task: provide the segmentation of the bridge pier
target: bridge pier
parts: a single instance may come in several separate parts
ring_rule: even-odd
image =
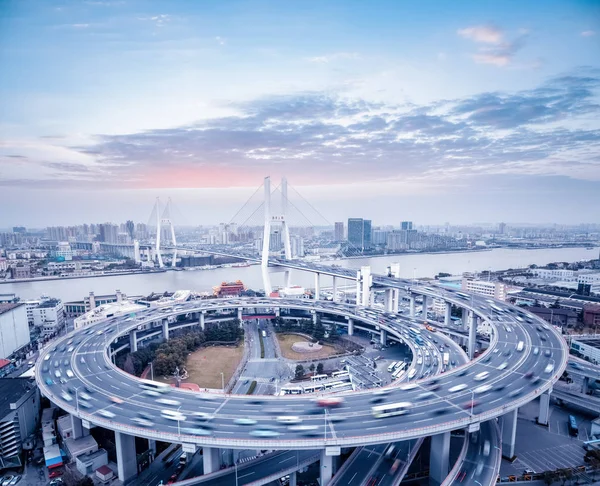
[[[427,316],[428,300],[428,296],[424,295],[422,297],[422,316],[424,320],[427,320]]]
[[[167,320],[165,318],[162,322],[162,327],[164,341],[169,339],[169,325]]]
[[[136,330],[132,330],[129,334],[130,342],[130,352],[132,353],[137,351],[138,350],[137,341],[137,332]]]
[[[469,318],[470,324],[468,342],[468,353],[469,359],[473,359],[474,354],[476,349],[476,333],[478,321],[478,317],[471,311],[469,313]]]
[[[516,439],[517,419],[518,409],[516,409],[500,417],[500,426],[502,438],[502,456],[512,461],[515,457],[515,445]]]
[[[386,344],[387,340],[387,331],[383,329],[380,329],[380,343],[383,347]]]
[[[199,324],[201,328],[202,331],[205,331],[205,311],[201,311],[199,314]]]
[[[156,455],[157,447],[156,440],[148,439],[148,448],[151,452],[152,450],[153,460]]]
[[[316,272],[318,273],[315,273],[315,291],[314,298],[315,300],[319,300],[320,298],[320,273]]]
[[[130,435],[115,431],[115,441],[117,460],[118,477],[121,482],[126,483],[132,479],[137,475],[137,461],[135,443],[135,437]]]
[[[295,471],[289,475],[289,486],[297,486],[297,472]]]
[[[550,398],[551,390],[547,390],[540,396],[539,413],[537,420],[538,424],[547,426],[549,419],[549,412]]]
[[[203,447],[203,470],[205,475],[220,470],[220,452],[218,448],[210,447]]]
[[[333,299],[332,297],[333,302],[338,302],[337,289],[337,277],[334,276],[333,279]]]
[[[409,297],[409,314],[410,318],[414,318],[415,316],[415,296],[412,294],[410,294]]]
[[[351,336],[354,334],[354,321],[351,317],[349,320],[348,318],[348,335]]]
[[[89,429],[85,428],[82,423],[82,420],[74,415],[71,415],[72,434],[72,438],[76,440],[77,439],[90,435]]]
[[[389,289],[385,289],[384,300],[384,305],[385,311],[390,313],[393,312],[394,300],[394,289],[388,288]]]
[[[450,432],[445,432],[447,433],[438,434],[431,437],[430,462],[430,485],[437,486],[441,484],[446,478],[449,472],[449,460],[450,438]]]
[[[589,391],[589,377],[584,377],[583,383],[582,386],[582,392],[583,394],[587,394]]]
[[[357,285],[356,302],[357,306],[367,307],[371,305],[372,299],[371,293],[372,281],[371,269],[370,266],[363,266],[357,273]]]
[[[449,302],[445,302],[444,324],[446,327],[450,326],[451,320],[451,314],[452,304]]]
[[[332,477],[334,472],[333,467],[333,455],[326,454],[331,451],[327,449],[321,450],[320,467],[320,486],[327,486]]]
[[[237,311],[237,318],[240,322],[239,326],[242,327],[242,326],[243,308],[238,308]]]

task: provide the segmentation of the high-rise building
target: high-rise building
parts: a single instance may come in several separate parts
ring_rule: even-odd
[[[344,223],[342,222],[335,222],[334,237],[335,241],[340,242],[344,240]]]
[[[402,221],[401,224],[401,230],[412,230],[413,228],[413,222],[411,221]]]
[[[131,239],[132,241],[135,237],[135,226],[133,221],[129,220],[128,219],[125,225],[126,227],[126,231]]]
[[[359,251],[363,251],[372,247],[371,240],[371,220],[364,220],[361,218],[348,218],[348,241],[350,244],[351,250]]]
[[[363,223],[363,250],[372,248],[372,221],[370,220],[364,220]]]
[[[353,250],[362,251],[363,245],[363,218],[348,218],[348,241]]]
[[[280,231],[278,229],[271,232],[270,239],[269,250],[272,251],[276,251],[281,250],[282,246],[282,239]]]
[[[506,224],[504,222],[500,222],[502,223],[499,223],[499,234],[504,235],[506,230]]]
[[[292,258],[304,257],[305,253],[304,248],[304,239],[300,236],[296,235],[292,235],[290,239],[291,253]]]

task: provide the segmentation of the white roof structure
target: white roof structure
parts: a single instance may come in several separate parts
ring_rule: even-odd
[[[134,314],[137,312],[147,309],[147,306],[140,305],[128,300],[122,300],[124,301],[103,304],[74,319],[74,328],[76,329],[87,326],[104,319],[116,316],[121,316],[125,314]]]

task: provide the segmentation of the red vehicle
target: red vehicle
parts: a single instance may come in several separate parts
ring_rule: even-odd
[[[173,483],[177,482],[178,475],[177,474],[173,474],[170,478],[167,483],[167,485],[173,484]]]
[[[463,409],[468,410],[469,410],[478,406],[479,404],[480,403],[476,400],[471,400],[473,401],[469,401],[463,404]]]
[[[64,471],[57,469],[58,470],[53,470],[53,471],[49,473],[49,478],[55,478],[63,475],[64,473]]]
[[[342,397],[325,397],[317,400],[317,405],[323,407],[336,407],[341,406],[341,405],[344,401]]]

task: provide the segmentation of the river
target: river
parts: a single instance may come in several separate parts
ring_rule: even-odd
[[[0,285],[0,293],[15,293],[23,300],[39,298],[42,294],[68,301],[82,300],[91,290],[97,295],[112,294],[118,289],[129,295],[146,295],[152,292],[174,291],[180,289],[199,291],[212,291],[212,287],[224,281],[242,280],[247,287],[260,290],[263,286],[259,265],[247,267],[221,268],[210,270],[182,271],[171,271],[153,274],[137,274],[103,277],[12,283],[4,283]],[[527,250],[497,249],[478,252],[444,253],[426,254],[422,253],[397,255],[382,257],[341,260],[323,263],[333,263],[350,268],[358,268],[365,265],[370,265],[374,273],[384,272],[387,266],[395,262],[399,262],[402,276],[407,278],[418,277],[431,277],[443,271],[454,275],[469,272],[523,267],[532,264],[542,265],[558,261],[572,262],[597,258],[599,249],[588,250],[584,248],[559,248],[555,249]],[[292,275],[292,284],[314,288],[314,276],[307,272],[295,271]],[[272,276],[272,285],[277,286],[283,285],[283,272],[274,272]],[[332,286],[330,278],[321,278],[321,287]]]

